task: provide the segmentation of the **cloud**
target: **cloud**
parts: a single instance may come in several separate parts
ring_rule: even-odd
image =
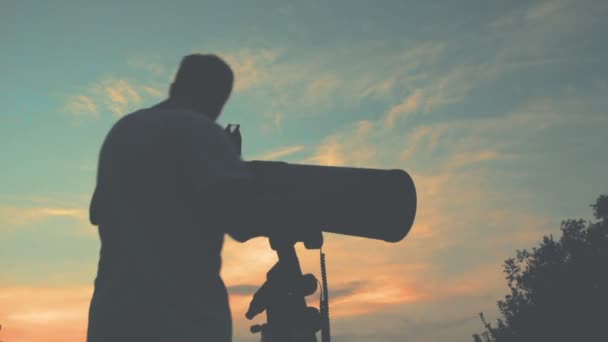
[[[270,49],[249,49],[245,48],[234,52],[221,53],[220,56],[226,59],[226,60],[233,70],[235,77],[234,87],[236,91],[244,91],[252,88],[264,82],[268,82],[273,74],[270,65],[278,58],[278,51]]]
[[[526,19],[531,20],[535,20],[543,18],[552,14],[565,8],[570,4],[571,0],[551,0],[547,1],[544,1],[538,4],[534,5],[527,9],[525,15]]]
[[[52,309],[42,310],[38,309],[29,311],[18,312],[10,315],[6,318],[9,320],[21,322],[29,324],[49,324],[68,321],[83,317],[81,307],[75,307],[73,308]]]
[[[462,333],[469,337],[478,311],[494,305],[504,292],[504,280],[500,270],[502,260],[524,244],[532,244],[545,233],[558,230],[554,217],[541,209],[546,203],[521,177],[536,172],[529,160],[540,157],[547,149],[535,149],[531,144],[537,140],[553,141],[548,132],[569,135],[567,128],[596,124],[605,119],[605,109],[590,115],[589,97],[544,89],[545,98],[531,98],[518,107],[498,113],[480,113],[476,119],[464,111],[447,116],[441,111],[471,99],[475,93],[513,71],[554,63],[556,57],[566,58],[560,46],[570,33],[580,29],[572,23],[591,25],[593,20],[559,20],[572,8],[554,0],[510,13],[483,33],[464,34],[451,41],[408,44],[405,50],[362,54],[366,63],[335,63],[342,55],[334,48],[298,55],[287,52],[264,54],[263,50],[250,49],[232,52],[237,71],[237,91],[261,97],[265,107],[258,111],[270,127],[280,129],[296,118],[307,118],[346,102],[373,100],[380,114],[377,118],[356,119],[332,132],[314,146],[297,145],[267,152],[270,159],[307,153],[303,161],[322,165],[402,168],[410,172],[418,189],[419,205],[415,226],[403,242],[390,244],[327,234],[324,250],[328,255],[329,278],[334,317],[339,324],[335,334],[366,340],[446,340]],[[276,256],[264,239],[238,244],[228,240],[224,249],[222,275],[235,295],[231,297],[236,327],[246,329],[248,322],[241,318],[252,291],[263,282],[266,272],[276,261]],[[318,253],[300,250],[303,271],[318,270]],[[130,82],[143,99],[145,94],[154,95]],[[99,113],[104,109],[102,101],[97,103]],[[516,75],[520,87],[525,78]],[[323,94],[331,94],[330,101],[323,99]],[[355,45],[352,50],[365,49]]]
[[[226,52],[221,54],[235,70],[236,78],[236,90],[241,91],[255,91],[256,95],[265,99],[263,114],[264,130],[275,129],[279,133],[283,124],[288,121],[311,117],[333,109],[341,103],[357,104],[365,98],[371,96],[385,98],[390,94],[397,93],[407,86],[425,79],[427,71],[420,69],[438,59],[445,50],[445,43],[437,42],[421,42],[407,47],[407,49],[378,55],[374,43],[362,43],[347,49],[336,47],[327,49],[321,52],[317,51],[310,55],[305,52],[291,53],[287,50],[247,49]],[[370,56],[361,63],[347,64],[342,61],[353,54]],[[378,72],[378,65],[385,65],[382,72]],[[421,97],[420,89],[415,94],[416,99]],[[429,92],[427,106],[433,99]]]
[[[360,289],[365,285],[365,281],[353,281],[355,282],[350,282],[343,285],[337,288],[333,286],[330,292],[328,291],[331,298],[333,300],[344,297],[352,296]]]
[[[422,89],[415,89],[412,94],[405,98],[402,103],[395,106],[390,109],[386,117],[386,125],[390,128],[394,128],[395,124],[399,117],[404,115],[415,111],[419,109],[422,104],[421,102],[423,94]]]
[[[282,130],[283,114],[284,113],[279,112],[275,112],[273,116],[273,122],[276,129],[280,131]]]
[[[401,50],[393,51],[387,54],[378,55],[375,53],[368,59],[366,65],[359,67],[357,73],[361,77],[360,81],[362,84],[360,95],[363,99],[369,96],[386,100],[390,100],[392,96],[406,90],[416,89],[417,85],[421,82],[427,82],[432,75],[430,71],[437,67],[437,64],[448,55],[450,44],[442,41],[417,41],[409,44]],[[378,65],[383,65],[382,70],[377,68]]]
[[[161,98],[164,96],[164,93],[160,90],[154,87],[148,86],[141,86],[142,90],[144,91],[152,97]]]
[[[277,111],[270,111],[265,113],[263,118],[264,122],[262,125],[262,131],[266,133],[267,132],[277,132],[282,135],[283,129],[284,113]]]
[[[391,306],[404,305],[415,302],[424,300],[427,295],[419,292],[419,290],[413,287],[409,287],[402,283],[398,282],[399,277],[393,276],[382,283],[378,282],[374,282],[373,286],[367,286],[361,289],[357,290],[346,296],[334,298],[332,302],[333,306],[332,312],[335,317],[344,317],[359,316],[381,311],[387,307]],[[381,270],[377,273],[381,274]]]
[[[396,71],[394,75],[386,75],[382,80],[375,79],[361,96],[377,95],[394,104],[387,112],[385,125],[394,129],[400,120],[413,114],[435,114],[439,109],[458,103],[462,103],[473,93],[485,86],[494,86],[499,77],[536,67],[540,68],[563,63],[572,63],[571,50],[564,46],[564,41],[575,39],[580,33],[591,29],[596,19],[589,16],[589,12],[595,8],[599,11],[597,4],[588,6],[568,0],[549,0],[507,12],[489,25],[489,29],[481,35],[477,32],[472,32],[461,35],[449,41],[417,44],[402,65],[392,64],[388,58],[384,63]],[[453,57],[471,50],[477,51],[466,58],[457,59]],[[395,96],[399,96],[397,101],[393,101]]]
[[[271,151],[264,153],[260,156],[254,157],[251,159],[260,160],[276,160],[302,151],[305,147],[302,145],[293,145],[295,146],[290,146]]]
[[[360,317],[369,319],[396,308],[411,310],[418,305],[434,306],[438,311],[452,301],[479,296],[491,297],[484,302],[493,304],[503,289],[503,281],[500,266],[501,261],[523,241],[532,242],[552,223],[552,218],[531,213],[518,206],[529,202],[528,194],[501,193],[503,189],[495,180],[509,175],[507,170],[496,168],[495,162],[505,162],[510,165],[520,152],[520,143],[530,137],[543,134],[547,130],[573,122],[562,112],[564,101],[547,98],[533,102],[499,116],[480,118],[450,118],[437,116],[431,121],[406,128],[399,126],[386,127],[391,107],[386,108],[385,115],[376,120],[358,120],[341,128],[313,147],[295,146],[268,152],[276,158],[309,149],[313,152],[306,161],[323,165],[397,167],[410,171],[419,190],[420,207],[414,228],[403,243],[388,246],[369,241],[331,236],[327,237],[325,249],[329,251],[330,291],[335,318],[353,320]],[[404,105],[401,114],[415,112],[434,113],[447,104],[465,100],[472,90],[507,71],[502,66],[489,65],[456,67],[424,79],[429,83],[415,84],[419,94],[406,106],[411,93],[395,102]],[[276,261],[276,256],[262,239],[238,246],[228,241],[224,251],[223,276],[235,292],[231,299],[235,317],[241,317],[247,306],[250,292],[263,282],[266,272]],[[304,271],[318,269],[318,257],[304,254],[301,259]],[[420,336],[428,335],[432,323],[449,328],[448,319],[438,319],[419,330]],[[388,81],[387,92],[398,91],[402,81]],[[266,78],[253,73],[257,85],[263,84]],[[237,318],[235,325],[239,327],[247,325],[247,321]],[[301,89],[308,89],[310,82],[302,82]]]
[[[303,163],[327,166],[342,166],[349,165],[354,166],[375,165],[376,149],[373,145],[368,144],[368,139],[375,133],[376,124],[368,120],[360,120],[349,125],[343,130],[327,137],[316,147],[313,155],[303,160]]]
[[[43,288],[29,287],[0,288],[0,313],[2,328],[2,340],[7,341],[48,341],[52,342],[84,340],[86,335],[88,308],[92,292],[92,287]]]
[[[471,65],[464,64],[454,66],[446,72],[438,73],[425,83],[419,85],[418,87],[408,91],[408,95],[403,98],[401,102],[393,106],[387,111],[385,119],[385,126],[392,129],[396,127],[400,119],[414,113],[431,113],[451,104],[462,102],[476,89],[497,79],[499,76],[518,68],[524,67],[526,64],[510,64],[497,61]]]
[[[281,134],[283,123],[313,117],[335,109],[343,104],[355,106],[367,97],[372,96],[381,98],[400,91],[405,86],[424,77],[418,69],[436,60],[443,50],[443,43],[423,43],[411,45],[404,51],[394,51],[380,55],[376,53],[378,47],[373,43],[360,43],[345,49],[338,46],[319,51],[294,51],[275,49],[244,49],[220,53],[235,70],[236,77],[235,86],[237,91],[247,92],[247,96],[254,96],[264,99],[261,109],[264,132],[272,129]],[[358,63],[343,63],[345,58],[351,58],[353,55],[369,56]],[[385,65],[381,72],[378,72],[378,65]]]
[[[330,137],[320,145],[317,148],[315,155],[303,161],[304,163],[308,164],[312,164],[326,166],[345,166],[345,154],[343,145],[338,139],[334,137]]]
[[[330,101],[336,90],[340,85],[340,81],[337,75],[333,74],[326,74],[318,77],[310,81],[306,90],[308,97],[313,98],[318,102],[325,100]]]
[[[265,280],[266,272],[276,263],[277,259],[276,253],[271,249],[266,239],[260,238],[256,238],[242,244],[228,238],[225,242],[222,254],[223,258],[222,265],[222,277],[228,286],[243,284],[262,284]]]
[[[140,83],[140,82],[123,78],[108,76],[86,87],[83,93],[71,96],[66,102],[63,107],[63,111],[75,117],[80,117],[97,118],[101,114],[108,112],[115,117],[119,117],[128,113],[143,105],[145,101],[156,100],[160,99],[163,94],[157,87]]]
[[[572,108],[571,98],[564,98],[557,104],[554,100],[539,98],[524,104],[508,113],[494,117],[464,118],[458,120],[440,121],[429,124],[420,124],[411,128],[400,144],[394,143],[390,137],[395,135],[385,131],[378,133],[389,136],[386,140],[392,142],[386,145],[404,146],[399,153],[399,160],[405,163],[424,163],[426,168],[433,167],[434,170],[455,171],[459,168],[470,164],[483,161],[502,160],[516,158],[521,145],[521,140],[515,137],[532,137],[552,129],[577,122],[576,118],[570,114],[580,110],[582,104],[576,106],[580,109]],[[594,119],[591,115],[586,122],[591,125]]]
[[[487,149],[483,149],[478,151],[461,153],[450,156],[446,163],[446,168],[450,170],[455,170],[465,166],[480,162],[502,159],[506,158],[509,155],[492,150]]]
[[[132,56],[127,59],[127,64],[132,67],[145,71],[156,76],[164,76],[164,77],[168,76],[168,71],[166,66],[161,63],[158,59],[145,56]]]
[[[99,118],[98,106],[90,96],[82,95],[73,95],[65,104],[63,110],[77,117]]]
[[[418,153],[429,153],[435,150],[441,137],[446,131],[449,126],[447,125],[419,125],[412,130],[408,135],[406,142],[404,144],[405,147],[400,154],[399,159],[405,162],[416,155]]]
[[[140,105],[142,102],[142,96],[135,86],[125,79],[117,79],[112,78],[103,80],[93,87],[92,91],[100,97],[104,99],[105,105],[107,106],[114,116],[120,116],[125,114],[128,110]]]
[[[373,84],[364,89],[362,93],[361,92],[361,97],[376,96],[383,98],[388,96],[394,90],[395,84],[395,79],[387,79],[377,84]]]
[[[398,312],[380,313],[373,315],[368,315],[357,318],[352,318],[335,321],[332,325],[332,340],[338,342],[344,342],[348,341],[359,342],[375,341],[382,342],[425,341],[466,340],[472,333],[462,330],[470,327],[472,322],[476,324],[479,319],[478,315],[457,315],[444,313],[445,308],[433,307],[434,314],[419,315],[406,309]]]
[[[306,161],[324,165],[390,168],[403,168],[412,175],[418,191],[419,208],[414,226],[405,240],[394,245],[380,246],[377,242],[328,234],[324,248],[329,257],[330,296],[334,287],[340,295],[332,298],[334,317],[371,317],[396,307],[407,307],[424,303],[443,303],[478,296],[478,301],[493,304],[505,290],[500,264],[517,249],[539,240],[545,234],[559,230],[558,219],[546,213],[533,211],[534,195],[519,182],[520,169],[528,167],[522,160],[530,147],[529,139],[546,136],[563,128],[583,124],[573,113],[585,113],[591,120],[584,125],[595,125],[601,114],[590,110],[589,102],[574,94],[558,98],[536,98],[502,114],[482,117],[446,118],[418,123],[403,129],[391,129],[385,125],[387,115],[374,120],[357,121],[346,125],[321,141]],[[303,268],[314,267],[317,262],[314,256],[301,258]]]
[[[227,289],[230,294],[231,295],[252,296],[259,288],[262,285],[241,284],[237,285],[228,286]]]
[[[23,207],[0,205],[0,226],[6,229],[13,228],[23,225],[27,225],[44,221],[56,217],[61,217],[73,219],[83,223],[88,223],[88,211],[84,209],[80,208],[43,207]]]

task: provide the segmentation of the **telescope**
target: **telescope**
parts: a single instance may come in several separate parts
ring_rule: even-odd
[[[245,161],[255,180],[256,199],[270,203],[287,203],[292,210],[285,214],[277,211],[276,215],[291,215],[275,222],[294,222],[293,227],[267,227],[269,231],[281,233],[269,236],[271,248],[277,252],[279,260],[267,274],[267,280],[254,295],[246,316],[249,319],[266,310],[267,324],[252,326],[251,332],[262,332],[262,342],[317,342],[315,334],[320,330],[323,342],[330,342],[328,290],[324,255],[321,251],[322,290],[319,310],[306,304],[305,297],[317,291],[317,279],[311,274],[303,275],[294,248],[296,242],[304,242],[307,249],[320,249],[323,243],[322,232],[379,240],[394,243],[401,241],[408,233],[413,225],[417,204],[415,185],[407,172],[397,169],[384,170],[379,169],[295,164],[277,161]],[[240,155],[242,141],[239,125],[230,124],[225,128]]]
[[[291,164],[284,162],[260,161],[245,162],[254,177],[259,198],[287,202],[293,209],[289,212],[297,217],[290,219],[296,222],[298,217],[306,217],[305,221],[313,227],[298,227],[302,229],[319,230],[325,232],[381,240],[394,243],[403,239],[409,231],[414,221],[416,206],[416,194],[413,182],[409,175],[403,170],[384,170],[360,168]],[[297,236],[306,235],[306,232],[287,232]],[[287,227],[270,227],[273,232]]]

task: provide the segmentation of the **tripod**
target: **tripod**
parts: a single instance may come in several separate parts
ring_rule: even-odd
[[[317,280],[311,273],[303,276],[294,246],[297,241],[290,240],[285,238],[270,238],[271,248],[276,251],[279,260],[270,270],[267,274],[267,280],[254,295],[246,316],[249,320],[266,309],[267,323],[250,327],[252,333],[261,332],[261,342],[318,342],[315,335],[323,326],[323,342],[329,342],[329,322],[326,310],[322,308],[323,315],[315,308],[306,306],[305,297],[314,293],[317,289]],[[308,249],[317,249],[321,247],[323,242],[321,232],[316,237],[303,241]]]

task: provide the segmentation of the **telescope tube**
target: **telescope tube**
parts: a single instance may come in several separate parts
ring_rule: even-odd
[[[257,190],[261,197],[286,201],[296,207],[299,216],[311,218],[316,226],[309,229],[319,229],[325,232],[369,238],[392,242],[398,242],[407,235],[414,221],[417,203],[417,198],[414,183],[406,171],[396,169],[390,170],[293,164],[284,162],[264,161],[247,161],[248,167],[254,176]]]

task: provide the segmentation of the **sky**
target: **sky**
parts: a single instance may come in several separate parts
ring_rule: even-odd
[[[88,206],[94,186],[99,148],[108,130],[121,116],[164,100],[181,57],[191,53],[215,53],[227,60],[236,73],[235,90],[218,122],[241,124],[243,135],[243,157],[247,160],[281,160],[293,163],[406,170],[418,188],[418,212],[413,228],[404,240],[394,244],[329,233],[325,237],[333,341],[472,341],[471,335],[484,329],[477,313],[484,312],[490,321],[499,317],[495,302],[508,292],[501,265],[519,249],[534,247],[546,233],[558,236],[562,219],[591,217],[591,205],[600,194],[607,194],[608,94],[607,2],[599,0],[497,1],[199,1],[107,1],[101,2],[1,0],[0,21],[0,293],[0,341],[84,341],[89,303],[97,267],[99,244],[96,228],[88,222]],[[250,334],[244,314],[253,293],[277,258],[263,238],[241,244],[227,238],[224,248],[222,275],[229,289],[236,341],[259,341],[259,336]],[[304,272],[320,276],[318,251],[297,246]],[[308,298],[310,305],[318,305],[317,295]]]

